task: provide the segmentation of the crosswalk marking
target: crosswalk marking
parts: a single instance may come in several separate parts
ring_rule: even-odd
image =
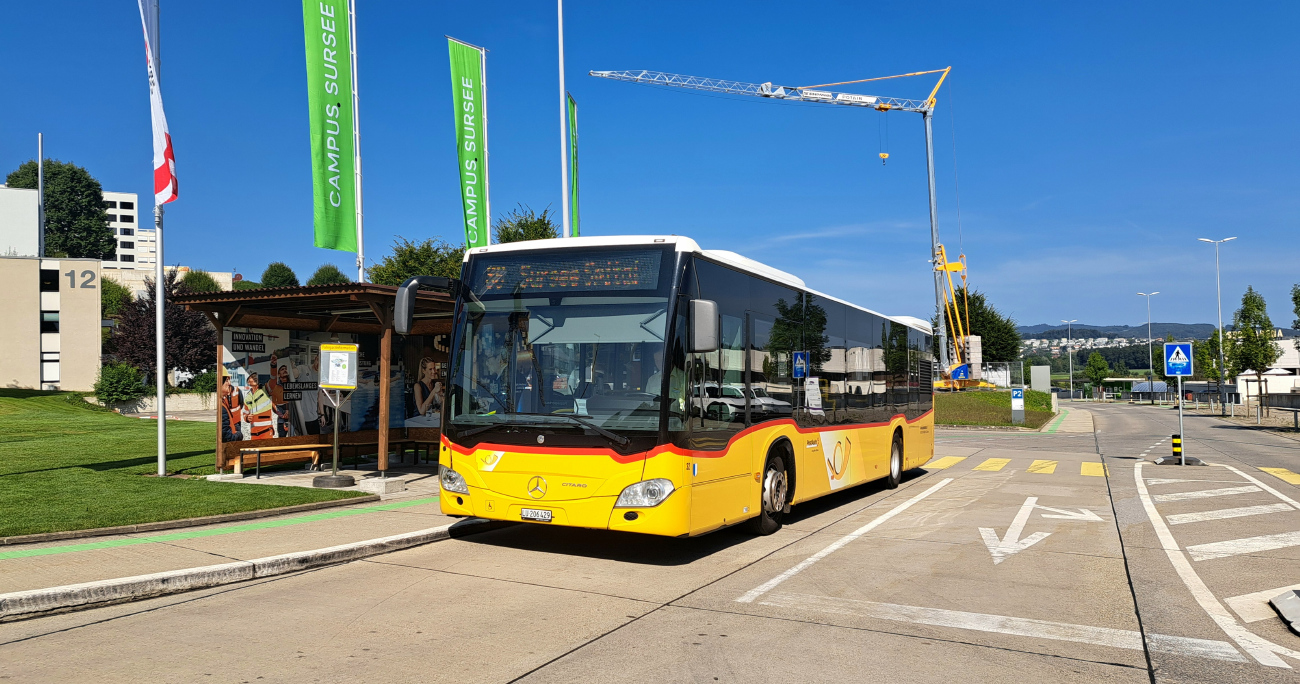
[[[1194,561],[1200,561],[1231,556],[1268,551],[1296,546],[1300,546],[1300,531],[1283,533],[1188,546],[1187,550]]]
[[[1270,474],[1290,484],[1300,486],[1300,475],[1285,468],[1276,468],[1260,467],[1259,470]]]
[[[995,472],[999,471],[1007,465],[1012,460],[1007,458],[989,458],[972,470],[987,471]]]
[[[1188,479],[1170,478],[1145,478],[1145,482],[1149,485],[1156,485],[1191,482],[1206,483],[1246,484],[1244,480],[1234,480],[1230,481],[1218,480]]]
[[[957,464],[966,459],[966,457],[948,456],[926,464],[924,467],[928,469],[945,469]]]
[[[1051,460],[1035,460],[1029,467],[1026,472],[1031,473],[1050,474],[1054,473],[1059,461]]]
[[[1103,463],[1093,462],[1082,462],[1081,467],[1080,474],[1084,476],[1099,476],[1103,477],[1107,475],[1106,467]]]
[[[1162,503],[1167,502],[1189,500],[1258,492],[1262,491],[1259,487],[1252,485],[1226,488],[1156,495],[1152,496],[1153,501]]]
[[[1273,513],[1285,513],[1293,510],[1287,503],[1273,504],[1179,514],[1166,516],[1167,522],[1172,525],[1211,520],[1216,520]]]

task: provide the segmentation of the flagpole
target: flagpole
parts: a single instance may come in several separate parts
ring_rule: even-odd
[[[564,62],[563,13],[562,0],[557,0],[558,38],[559,84],[561,131],[560,141],[562,168],[562,237],[571,237],[570,222],[568,151],[567,109]]]
[[[43,149],[43,133],[38,132],[38,251],[37,255],[40,259],[45,257],[45,219],[44,196],[44,185],[43,162],[44,158]]]
[[[165,477],[167,467],[166,406],[165,313],[166,301],[164,281],[163,220],[164,209],[157,201],[157,195],[155,191],[155,334],[156,360],[155,371],[157,422],[157,476]],[[156,0],[149,2],[153,15],[154,34],[150,39],[156,87],[160,89],[161,80],[159,35],[160,17],[160,3]]]
[[[359,129],[359,97],[356,48],[356,25],[355,0],[349,0],[349,42],[352,79],[352,110],[354,159],[357,257],[356,261],[358,270],[357,282],[365,282],[363,227],[362,186],[362,168]]]
[[[490,154],[488,140],[488,100],[486,80],[486,48],[478,48],[480,56],[480,79],[482,91],[482,110],[481,114],[482,124],[483,148],[484,213],[485,219],[485,224],[484,228],[487,232],[487,242],[491,245],[492,237],[491,229],[492,223],[492,216],[490,204],[490,177],[489,170]]]

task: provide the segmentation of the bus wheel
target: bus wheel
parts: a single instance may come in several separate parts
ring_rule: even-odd
[[[901,434],[896,433],[892,442],[889,466],[889,474],[886,483],[887,489],[894,489],[898,487],[901,482],[903,462],[903,440]]]
[[[788,494],[788,477],[782,457],[776,454],[769,454],[765,464],[762,483],[761,502],[759,515],[749,521],[749,526],[754,533],[761,535],[770,535],[781,528]]]

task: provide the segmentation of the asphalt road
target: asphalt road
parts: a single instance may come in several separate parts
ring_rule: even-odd
[[[1300,488],[1260,468],[1300,469],[1300,442],[1200,418],[1187,421],[1187,451],[1217,465],[1198,468],[1155,466],[1149,460],[1168,450],[1177,415],[1169,409],[1109,405],[1093,407],[1096,435],[939,431],[938,457],[892,492],[871,484],[799,507],[782,532],[758,539],[730,529],[695,539],[664,539],[525,524],[312,572],[136,603],[0,625],[0,678],[22,681],[308,682],[363,681],[612,681],[789,682],[793,681],[1300,682],[1300,642],[1257,597],[1300,581]]]

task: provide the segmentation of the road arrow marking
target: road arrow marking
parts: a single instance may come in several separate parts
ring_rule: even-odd
[[[993,558],[994,564],[999,564],[1007,558],[1041,541],[1049,536],[1050,532],[1037,532],[1023,539],[1019,538],[1026,524],[1036,505],[1037,497],[1028,497],[1013,520],[1004,537],[999,539],[994,528],[979,528],[983,540]]]
[[[1037,508],[1054,512],[1056,514],[1049,514],[1045,513],[1040,517],[1047,518],[1098,522],[1102,522],[1102,518],[1090,510],[1079,508],[1076,512],[1066,509],[1060,509],[1038,505]]]

